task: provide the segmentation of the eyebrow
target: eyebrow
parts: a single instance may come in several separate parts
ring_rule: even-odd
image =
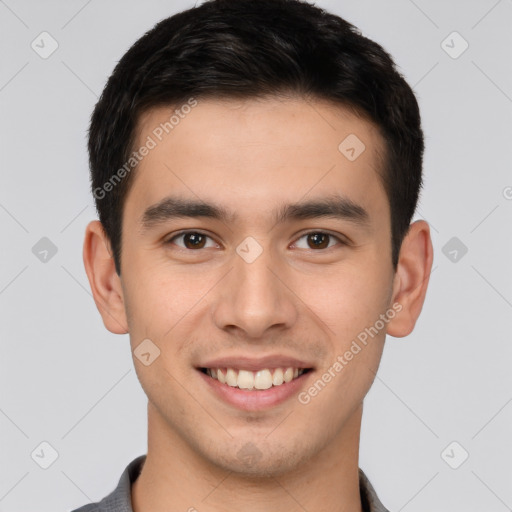
[[[334,218],[349,221],[361,227],[368,227],[370,223],[370,217],[366,209],[342,195],[335,194],[328,197],[284,205],[274,212],[274,223],[278,224],[293,220],[300,220],[320,218]],[[143,232],[152,229],[170,220],[178,218],[207,218],[220,221],[227,224],[233,223],[239,218],[237,214],[217,204],[174,196],[168,196],[145,210],[142,216],[141,221]]]

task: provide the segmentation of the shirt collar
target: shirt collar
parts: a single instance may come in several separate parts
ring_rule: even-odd
[[[121,476],[117,486],[114,491],[97,504],[102,512],[133,512],[131,497],[131,486],[140,474],[146,455],[141,455],[131,461],[125,469]],[[380,501],[373,487],[363,471],[359,468],[359,476],[360,492],[363,512],[389,512]],[[93,512],[94,509],[90,508],[90,504],[85,506],[72,512]]]

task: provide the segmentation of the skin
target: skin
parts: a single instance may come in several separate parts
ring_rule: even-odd
[[[162,352],[149,367],[133,357],[138,378],[148,398],[148,451],[146,463],[132,490],[133,511],[233,511],[361,511],[358,477],[358,457],[363,400],[375,378],[387,333],[398,338],[411,333],[423,305],[434,255],[427,222],[413,222],[402,246],[396,273],[392,267],[390,214],[388,200],[378,174],[384,145],[376,126],[339,106],[318,100],[268,98],[264,100],[198,100],[198,105],[140,162],[124,208],[121,277],[116,274],[109,244],[99,221],[93,221],[86,227],[84,261],[94,298],[108,331],[129,334],[132,351],[148,337]],[[306,406],[293,397],[266,411],[246,412],[228,404],[214,395],[195,369],[199,362],[222,356],[283,354],[313,362],[315,375],[308,377],[309,386],[347,350],[358,334],[372,325],[396,303],[402,309]],[[318,218],[276,224],[271,212],[285,204],[325,197],[336,191],[366,209],[370,219],[365,227],[346,219]],[[141,224],[142,212],[170,194],[219,204],[239,215],[232,223],[204,218],[172,219],[145,231]],[[147,111],[138,124],[139,144],[177,107],[160,108]],[[264,252],[250,265],[236,253],[237,246],[249,235],[257,240]],[[367,149],[351,162],[337,148],[348,134],[356,134]],[[208,236],[205,248],[195,249],[182,237],[166,243],[182,229],[199,230]],[[321,231],[340,237],[319,250],[304,233]],[[248,465],[236,453],[250,442],[260,456]]]

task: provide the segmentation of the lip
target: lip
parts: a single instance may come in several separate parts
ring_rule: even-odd
[[[261,369],[271,369],[292,367],[315,370],[313,363],[282,355],[267,355],[267,356],[256,358],[252,358],[244,356],[234,357],[226,357],[214,359],[200,364],[195,368],[229,368],[253,371],[257,371]]]
[[[314,371],[311,370],[294,379],[290,382],[264,390],[246,390],[232,387],[217,380],[197,369],[196,371],[213,393],[223,401],[239,409],[250,412],[267,410],[284,402],[299,393],[301,389],[305,387],[307,382]]]

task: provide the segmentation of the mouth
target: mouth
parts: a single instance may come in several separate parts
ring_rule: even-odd
[[[264,368],[256,371],[232,368],[198,368],[202,373],[226,386],[243,390],[254,391],[261,391],[276,387],[280,387],[297,379],[308,372],[312,371],[312,368],[282,367],[276,368]]]
[[[196,367],[197,373],[206,386],[207,393],[211,393],[216,398],[236,409],[248,412],[263,412],[284,403],[297,395],[307,386],[309,381],[315,373],[313,367],[300,367],[294,366],[270,367],[255,368],[253,364],[251,369],[219,366],[205,367]]]

